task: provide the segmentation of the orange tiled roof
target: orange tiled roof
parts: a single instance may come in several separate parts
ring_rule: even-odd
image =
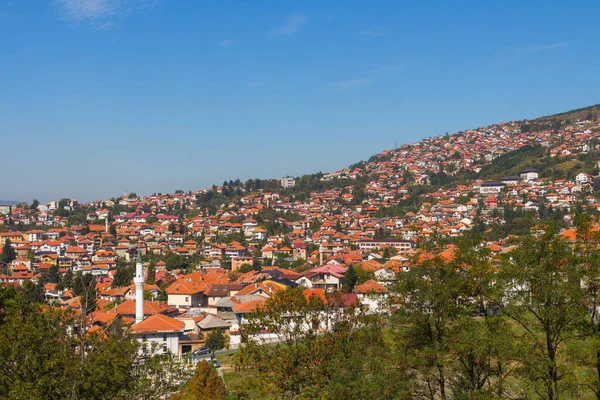
[[[185,324],[183,321],[160,314],[155,314],[136,324],[131,327],[131,332],[136,333],[168,332],[182,332]]]

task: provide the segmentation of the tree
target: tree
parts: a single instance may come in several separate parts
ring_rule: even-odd
[[[47,280],[48,282],[58,284],[60,281],[60,269],[57,260],[57,262],[50,267],[48,274]]]
[[[117,237],[117,233],[116,226],[112,224],[110,224],[109,229],[109,233],[116,238]]]
[[[558,362],[566,350],[566,341],[579,325],[584,312],[583,301],[579,287],[581,276],[577,267],[578,263],[573,262],[574,255],[566,242],[560,239],[549,226],[545,234],[539,238],[527,237],[510,255],[503,273],[504,280],[510,289],[509,300],[503,310],[505,314],[521,326],[523,333],[519,338],[522,345],[522,359],[524,376],[529,379],[538,393],[550,400],[558,399],[562,391],[566,389],[561,383],[568,370]]]
[[[97,290],[96,287],[96,278],[91,274],[83,274],[81,271],[77,273],[73,282],[73,293],[80,298],[80,303],[81,311],[80,313],[78,334],[81,345],[79,346],[81,362],[84,362],[86,357],[86,349],[88,337],[86,319],[88,314],[92,312],[96,307]]]
[[[221,329],[215,329],[207,334],[205,342],[205,346],[209,348],[214,356],[214,352],[223,349],[225,346],[225,337]]]
[[[37,209],[40,204],[38,200],[36,199],[34,199],[31,204],[30,209],[35,210]]]
[[[583,214],[575,217],[576,231],[576,241],[574,253],[578,255],[573,261],[579,262],[582,273],[582,298],[586,313],[579,328],[579,339],[570,346],[569,353],[571,361],[595,373],[582,374],[581,385],[591,390],[597,399],[600,399],[600,318],[599,314],[600,308],[600,249],[596,248],[600,238],[600,233],[594,230],[590,214]]]
[[[134,275],[135,271],[134,267],[126,266],[118,267],[113,280],[110,286],[114,288],[117,287],[122,287],[130,285]]]
[[[239,267],[237,271],[240,273],[246,273],[254,270],[254,269],[253,265],[245,263]]]
[[[225,399],[228,394],[223,381],[218,375],[216,369],[210,365],[207,361],[203,360],[198,363],[194,374],[188,382],[185,388],[171,398],[174,400],[217,400]]]
[[[187,259],[183,256],[179,254],[172,252],[168,252],[165,256],[164,260],[166,265],[166,270],[170,271],[174,269],[183,269],[187,268],[188,264]]]
[[[27,302],[19,291],[12,288],[0,288],[0,368],[0,399],[65,399],[69,400],[84,399],[151,399],[163,396],[177,389],[177,385],[173,384],[174,378],[158,379],[154,365],[158,365],[165,374],[182,379],[187,377],[184,371],[166,368],[164,364],[155,362],[155,358],[151,357],[140,363],[138,359],[138,343],[129,336],[125,334],[118,321],[102,332],[89,334],[85,345],[86,359],[77,357],[81,343],[77,335],[72,334],[78,330],[79,318],[70,310],[52,308],[39,304]],[[153,390],[148,395],[145,390]]]
[[[68,269],[66,273],[64,275],[62,281],[62,285],[65,289],[69,289],[72,288],[73,282],[73,273],[71,269]]]
[[[149,267],[148,265],[147,276],[147,283],[150,284],[155,284],[156,274],[156,266],[154,263],[150,263]]]
[[[355,269],[353,264],[350,264],[347,269],[342,281],[342,285],[343,289],[346,293],[350,293],[354,290],[354,286],[357,284],[358,280],[358,276]]]
[[[24,301],[28,303],[43,303],[45,300],[45,291],[42,283],[35,283],[30,280],[25,280],[20,288]]]
[[[304,398],[357,399],[369,398],[386,399],[407,398],[411,381],[404,364],[392,362],[389,353],[393,350],[384,342],[381,322],[377,316],[369,315],[361,307],[337,308],[344,302],[339,293],[326,301],[317,295],[306,296],[300,288],[277,291],[263,306],[252,313],[248,323],[240,327],[251,340],[241,346],[236,356],[236,367],[247,372],[249,377],[242,382],[248,390],[252,390],[256,398]],[[279,344],[266,346],[257,334],[265,329],[278,337]]]
[[[410,272],[401,274],[398,290],[398,294],[406,313],[400,320],[402,324],[408,324],[407,329],[398,331],[401,352],[408,355],[412,360],[412,366],[422,378],[417,386],[417,391],[422,397],[431,399],[438,398],[444,400],[449,398],[448,390],[450,379],[449,362],[448,357],[452,336],[451,327],[461,314],[461,305],[458,300],[464,294],[464,286],[461,275],[456,267],[439,256],[441,250],[437,248],[433,250],[435,256],[420,263],[419,268],[414,268]]]
[[[17,258],[17,254],[11,243],[10,239],[6,239],[1,256],[2,257],[2,261],[8,264],[15,260]]]

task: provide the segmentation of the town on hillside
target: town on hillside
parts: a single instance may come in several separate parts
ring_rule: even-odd
[[[441,257],[453,258],[456,238],[468,231],[477,233],[493,258],[513,248],[512,238],[544,229],[537,224],[541,218],[554,220],[565,240],[575,240],[574,218],[578,213],[599,214],[600,198],[597,187],[600,164],[600,126],[596,107],[576,118],[570,119],[570,115],[531,121],[511,121],[431,138],[387,151],[338,171],[277,180],[232,180],[208,189],[142,196],[131,193],[118,197],[86,203],[66,198],[43,204],[37,202],[0,205],[0,283],[6,286],[38,288],[44,301],[58,307],[86,313],[82,323],[89,329],[103,329],[115,323],[124,324],[140,343],[155,342],[154,351],[184,357],[199,353],[212,331],[224,332],[228,348],[236,348],[246,339],[240,329],[249,314],[281,291],[301,287],[307,297],[342,292],[339,308],[361,303],[372,313],[384,312],[389,289],[399,276],[418,266],[425,242],[434,237],[444,241]],[[73,283],[77,277],[89,276],[95,288],[94,308],[88,311]],[[267,331],[262,333],[265,339],[273,339]]]

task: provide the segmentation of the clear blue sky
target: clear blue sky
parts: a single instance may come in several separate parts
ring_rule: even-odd
[[[529,1],[328,1],[80,0],[0,0],[0,124],[2,180],[0,199],[32,201],[74,197],[84,201],[102,199],[134,191],[140,194],[204,188],[230,179],[267,178],[335,170],[399,144],[449,132],[512,119],[531,118],[600,102],[599,2]]]

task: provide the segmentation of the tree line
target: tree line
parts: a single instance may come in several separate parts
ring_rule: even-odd
[[[552,225],[543,226],[544,234],[524,236],[506,255],[493,256],[476,234],[463,237],[456,243],[451,259],[438,256],[448,248],[436,241],[425,246],[410,271],[401,273],[386,300],[387,314],[372,314],[358,304],[340,308],[339,293],[325,301],[317,297],[307,298],[300,288],[278,292],[250,320],[242,329],[249,336],[266,330],[280,338],[280,344],[264,346],[250,339],[237,354],[237,367],[244,380],[234,389],[253,398],[354,399],[372,398],[385,399],[549,399],[600,398],[600,235],[588,216],[579,216],[577,220],[577,241],[566,242]]]

